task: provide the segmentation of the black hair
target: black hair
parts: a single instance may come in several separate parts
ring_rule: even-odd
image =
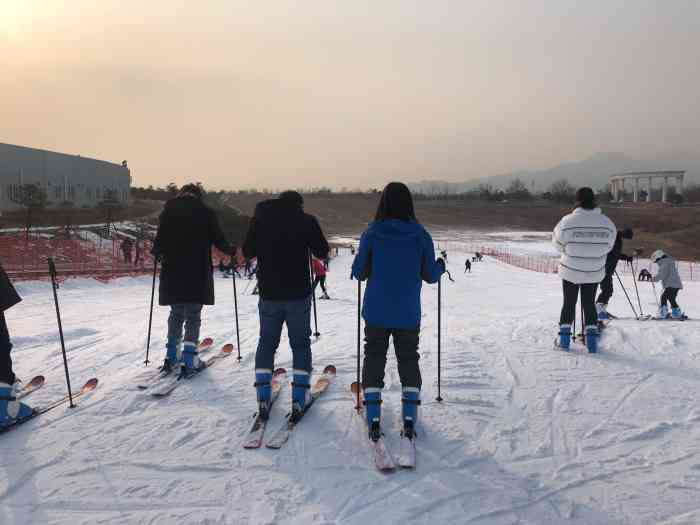
[[[202,188],[198,185],[193,183],[189,183],[182,186],[178,194],[178,195],[191,194],[200,199],[202,198]]]
[[[590,187],[582,187],[577,190],[575,195],[576,207],[580,207],[586,209],[594,209],[596,206],[596,202],[595,195],[593,191]]]
[[[288,190],[283,192],[279,195],[278,199],[286,202],[290,204],[295,204],[302,208],[304,200],[302,196],[298,191]]]
[[[414,210],[413,199],[409,188],[404,184],[400,182],[390,182],[384,189],[381,195],[375,217],[375,221],[381,221],[389,219],[396,219],[404,221],[417,221]]]

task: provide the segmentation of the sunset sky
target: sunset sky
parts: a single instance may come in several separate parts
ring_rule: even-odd
[[[377,186],[391,179],[415,180],[435,178],[457,181],[519,169],[546,167],[612,150],[637,157],[696,152],[700,141],[700,3],[696,0],[543,0],[521,1],[475,0],[302,0],[246,1],[224,0],[0,0],[0,141],[116,161],[128,160],[137,186],[199,180],[209,187],[229,189],[326,186],[351,188]]]

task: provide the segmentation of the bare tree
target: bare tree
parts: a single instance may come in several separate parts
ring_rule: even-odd
[[[557,202],[573,202],[575,194],[575,188],[565,179],[559,179],[550,185],[548,192],[551,196],[551,199]]]
[[[25,211],[25,225],[26,239],[28,240],[29,236],[29,232],[37,212],[45,209],[48,204],[48,200],[46,192],[37,184],[21,184],[15,193],[11,195],[10,200],[23,207]]]

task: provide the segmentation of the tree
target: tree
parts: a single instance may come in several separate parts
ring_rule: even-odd
[[[575,195],[575,188],[565,179],[559,179],[550,185],[548,192],[551,196],[551,199],[556,202],[568,203],[573,202]]]
[[[29,236],[29,231],[36,213],[46,208],[48,201],[46,192],[37,184],[23,184],[18,187],[16,192],[11,196],[10,200],[21,206],[25,209],[25,223],[26,235],[27,241]]]
[[[177,195],[179,191],[178,187],[175,183],[171,182],[166,186],[166,190],[171,197],[173,197]]]
[[[532,200],[532,195],[520,178],[516,178],[509,184],[505,191],[505,197],[509,199],[516,200]]]
[[[110,227],[116,212],[123,208],[123,204],[120,202],[117,191],[113,189],[110,189],[105,191],[103,200],[98,203],[97,208],[101,210],[104,215],[107,226],[106,236],[110,237]]]

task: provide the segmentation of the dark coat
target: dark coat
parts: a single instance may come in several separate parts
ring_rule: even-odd
[[[159,292],[159,304],[164,306],[181,303],[214,304],[213,266],[210,248],[214,245],[225,253],[231,253],[231,248],[225,239],[215,212],[204,204],[199,198],[186,193],[167,202],[160,217],[160,223],[153,247],[153,254],[161,259],[161,265]]]
[[[608,276],[612,275],[615,273],[617,265],[620,259],[632,262],[632,257],[622,253],[622,246],[623,242],[622,233],[618,230],[613,248],[608,254],[606,259],[605,272]]]
[[[258,257],[257,275],[261,299],[269,300],[296,300],[309,296],[311,292],[309,253],[322,260],[328,255],[329,247],[316,218],[303,212],[302,206],[279,199],[274,199],[258,203],[242,249],[246,258]]]
[[[21,301],[21,299],[1,265],[0,267],[0,312],[4,312]]]

